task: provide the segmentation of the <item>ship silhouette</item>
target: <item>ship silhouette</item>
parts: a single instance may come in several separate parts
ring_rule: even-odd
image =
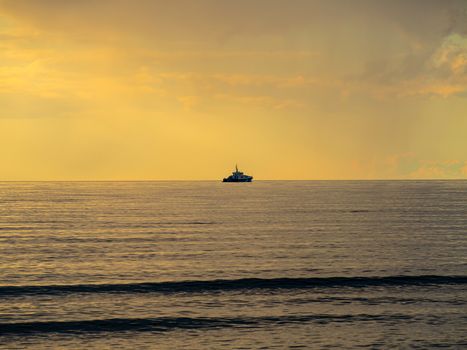
[[[251,182],[253,179],[253,177],[245,174],[242,172],[238,171],[238,168],[236,164],[235,169],[235,170],[231,175],[226,178],[223,179],[223,182]]]

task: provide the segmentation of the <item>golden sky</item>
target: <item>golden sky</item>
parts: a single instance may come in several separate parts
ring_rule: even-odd
[[[310,0],[173,0],[0,0],[0,180],[98,180],[219,179],[227,175],[237,162],[242,170],[261,179],[467,178],[467,2],[463,0],[314,1]]]

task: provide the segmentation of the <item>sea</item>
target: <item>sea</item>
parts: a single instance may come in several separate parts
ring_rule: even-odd
[[[0,349],[359,349],[467,349],[467,181],[447,181],[255,181],[251,183],[222,183],[218,181],[90,182],[0,182]]]

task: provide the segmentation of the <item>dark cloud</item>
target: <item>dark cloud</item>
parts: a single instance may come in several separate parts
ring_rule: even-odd
[[[237,35],[281,35],[290,30],[315,30],[325,36],[349,25],[368,22],[369,30],[381,21],[391,24],[410,35],[424,41],[442,37],[452,32],[466,33],[467,29],[465,18],[467,5],[466,1],[456,0],[373,1],[369,0],[351,1],[328,0],[324,1],[298,0],[290,1],[268,0],[248,0],[226,1],[206,0],[196,1],[188,0],[166,1],[140,0],[102,0],[96,1],[88,0],[72,1],[50,0],[4,0],[1,4],[2,8],[20,18],[28,19],[36,25],[52,30],[58,30],[68,33],[85,32],[112,31],[152,37],[156,40],[177,40],[186,44],[191,40],[208,41],[231,37]]]

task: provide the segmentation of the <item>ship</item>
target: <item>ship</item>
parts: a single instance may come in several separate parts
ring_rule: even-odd
[[[223,182],[251,182],[253,179],[253,177],[245,174],[242,172],[238,171],[238,168],[236,164],[235,169],[235,170],[231,175],[226,178],[223,179]]]

